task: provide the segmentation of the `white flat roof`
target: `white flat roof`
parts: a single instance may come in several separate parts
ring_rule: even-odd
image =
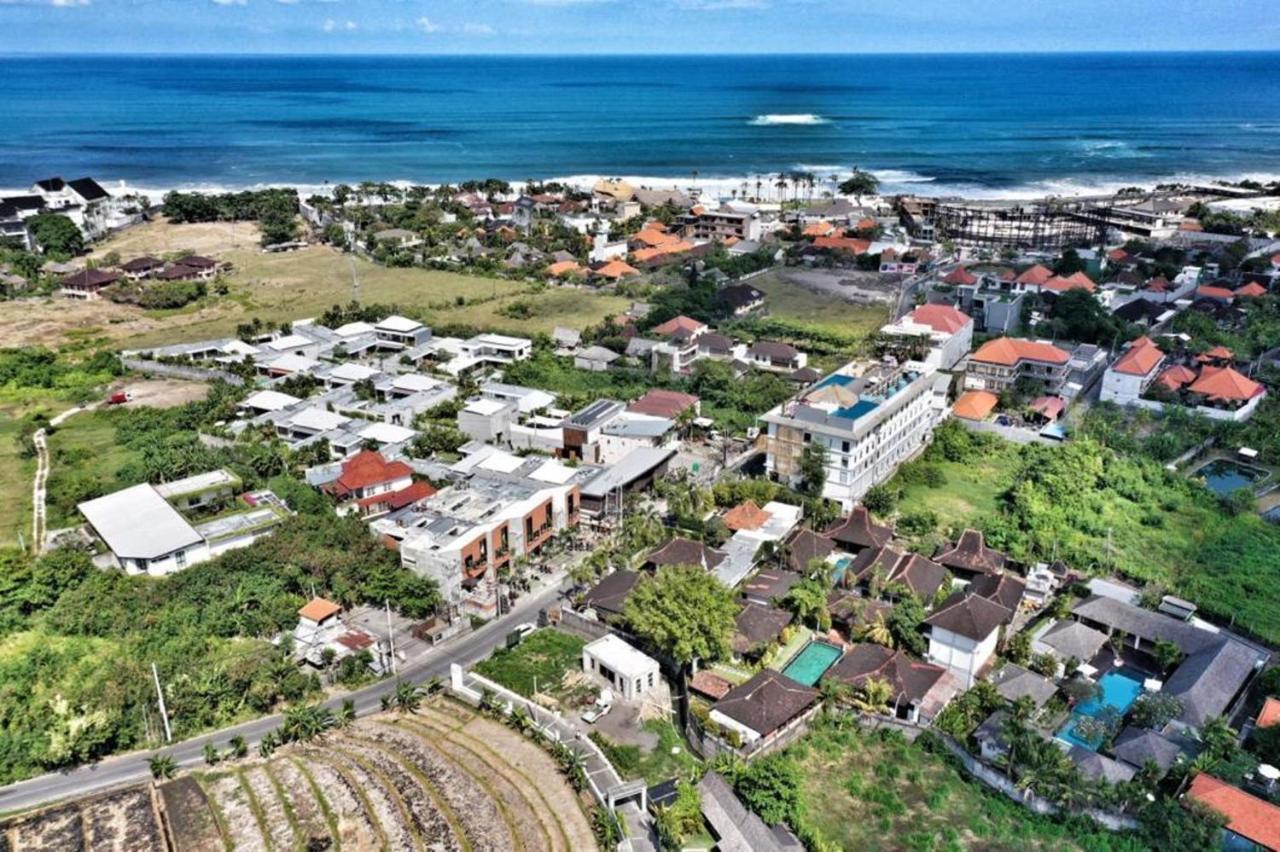
[[[500,411],[508,405],[507,403],[492,399],[478,399],[468,402],[464,409],[468,413],[486,416],[490,416],[495,414]]]
[[[355,381],[361,381],[369,378],[379,373],[379,371],[370,367],[361,364],[350,362],[340,364],[330,371],[330,376],[339,379]]]
[[[236,486],[241,482],[236,476],[224,469],[219,469],[160,484],[155,486],[156,492],[166,499],[171,499],[176,496],[196,493],[223,486]]]
[[[229,341],[221,347],[222,352],[229,354],[250,355],[256,354],[258,350],[256,347],[238,339],[234,339]]]
[[[614,634],[609,634],[586,645],[583,651],[620,676],[630,679],[639,678],[658,668],[658,663]]]
[[[399,315],[393,315],[387,317],[377,324],[376,328],[379,330],[388,331],[399,333],[409,333],[423,327],[421,323]]]
[[[267,346],[276,351],[281,351],[298,348],[312,344],[313,342],[310,338],[297,334],[289,334],[268,343]]]
[[[79,504],[77,508],[117,557],[128,559],[155,559],[201,542],[202,538],[190,524],[149,484],[143,483]]]
[[[572,479],[576,471],[564,464],[555,460],[548,460],[529,474],[529,478],[537,481],[555,484],[563,484]]]
[[[310,372],[319,366],[320,362],[314,359],[295,354],[285,354],[271,361],[266,365],[268,369],[289,372]]]
[[[325,431],[337,428],[344,424],[350,419],[345,416],[316,407],[310,407],[294,414],[289,421],[290,425],[316,431]]]
[[[267,411],[278,411],[300,402],[299,398],[281,392],[270,390],[262,390],[252,394],[241,403],[242,407],[247,407]]]
[[[412,391],[424,391],[433,389],[443,384],[439,380],[415,373],[396,376],[391,383],[393,387],[401,390]]]
[[[490,333],[478,335],[467,342],[478,342],[489,345],[508,347],[517,347],[532,344],[529,339]]]
[[[341,337],[350,337],[374,332],[374,326],[366,322],[358,321],[345,324],[333,330],[335,334]]]
[[[524,463],[524,458],[505,452],[499,452],[493,454],[481,461],[478,467],[490,471],[504,473],[512,473]]]
[[[358,433],[360,438],[367,440],[371,440],[386,444],[398,443],[409,440],[417,433],[413,430],[402,426],[380,422],[369,424]]]

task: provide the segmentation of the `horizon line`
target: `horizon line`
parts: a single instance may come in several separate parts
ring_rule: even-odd
[[[1280,48],[1202,48],[1104,49],[1073,48],[1037,50],[917,50],[821,51],[702,51],[566,52],[520,51],[489,52],[443,51],[271,51],[166,51],[142,52],[123,50],[101,51],[0,51],[0,59],[130,58],[279,57],[322,58],[342,57],[359,58],[473,58],[496,59],[541,58],[683,58],[827,57],[944,56],[954,57],[1017,56],[1084,56],[1280,54]]]

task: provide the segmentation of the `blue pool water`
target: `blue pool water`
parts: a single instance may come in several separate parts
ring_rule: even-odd
[[[806,686],[813,686],[822,676],[842,655],[842,650],[834,645],[819,641],[810,641],[787,665],[781,673],[793,680]]]
[[[1133,704],[1142,692],[1144,678],[1136,671],[1120,668],[1107,673],[1099,679],[1100,693],[1098,697],[1077,705],[1069,720],[1058,733],[1059,738],[1071,743],[1095,751],[1099,744],[1076,736],[1074,732],[1075,725],[1081,717],[1100,717],[1107,707],[1114,708],[1117,713],[1123,715]]]
[[[842,585],[844,577],[849,566],[853,561],[851,557],[842,557],[834,564],[831,575],[833,585],[838,586]]]
[[[1219,495],[1224,495],[1245,487],[1249,487],[1266,477],[1266,472],[1258,468],[1251,467],[1228,459],[1219,459],[1207,463],[1196,471],[1192,476],[1203,478],[1207,488]]]

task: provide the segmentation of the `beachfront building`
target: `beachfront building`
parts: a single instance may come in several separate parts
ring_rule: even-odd
[[[1046,393],[1056,395],[1062,391],[1070,375],[1071,354],[1047,342],[1006,337],[989,340],[970,356],[964,382],[965,389],[984,390],[999,394],[1010,389],[1020,380],[1031,380],[1043,383]]]
[[[888,479],[900,464],[921,450],[928,442],[937,423],[945,413],[945,386],[940,391],[936,370],[918,361],[897,365],[853,361],[760,417],[766,434],[766,470],[772,478],[795,485],[801,481],[801,461],[807,446],[820,446],[825,454],[826,476],[822,496],[839,502],[848,511],[871,487]]]
[[[289,514],[282,501],[269,491],[254,492],[235,498],[242,481],[228,470],[217,470],[158,485],[143,483],[82,503],[76,506],[102,547],[94,562],[101,567],[118,567],[130,574],[168,575],[215,557],[228,550],[243,547],[268,534]]]

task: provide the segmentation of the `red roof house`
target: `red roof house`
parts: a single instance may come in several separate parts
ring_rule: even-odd
[[[958,267],[949,273],[942,279],[943,283],[951,285],[971,285],[976,283],[978,279],[966,269],[963,267]]]
[[[911,320],[917,323],[928,326],[936,332],[954,334],[973,321],[970,317],[957,309],[948,305],[936,304],[927,304],[917,307],[911,314]]]
[[[1186,794],[1188,798],[1201,804],[1225,817],[1227,830],[1264,848],[1274,850],[1280,849],[1280,807],[1249,794],[1207,773],[1199,773],[1193,780]]]

